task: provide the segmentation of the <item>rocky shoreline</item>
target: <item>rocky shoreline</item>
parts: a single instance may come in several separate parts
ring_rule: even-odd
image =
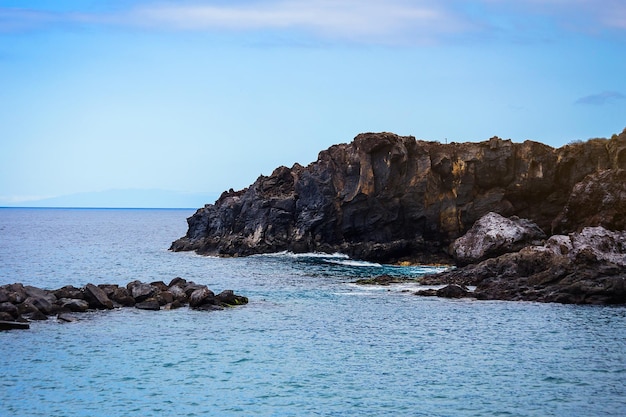
[[[569,144],[558,149],[533,141],[518,143],[494,137],[487,141],[443,144],[385,132],[360,134],[351,143],[335,145],[320,153],[317,161],[307,166],[279,167],[269,176],[261,176],[245,190],[224,192],[216,202],[199,209],[188,221],[187,235],[172,243],[170,250],[221,256],[240,256],[281,251],[343,253],[357,259],[383,263],[455,264],[459,268],[421,279],[426,282],[453,286],[445,290],[425,292],[421,295],[471,296],[480,299],[521,300],[585,304],[625,304],[626,234],[626,128],[621,134]],[[473,293],[466,290],[466,285],[477,286]],[[380,283],[389,284],[388,280],[379,278]]]
[[[79,313],[96,310],[108,310],[116,308],[131,307],[147,310],[171,310],[186,306],[196,310],[212,311],[247,304],[249,299],[226,289],[217,295],[206,286],[178,277],[166,284],[162,281],[147,283],[133,281],[124,286],[113,284],[105,284],[95,285],[90,283],[81,288],[67,286],[54,290],[48,290],[19,283],[9,284],[0,286],[0,330],[19,329],[28,329],[30,320],[46,320],[50,317],[56,317],[59,322],[71,322],[79,320]]]
[[[416,291],[415,295],[451,298],[473,298],[481,300],[497,300],[551,302],[570,304],[626,304],[626,231],[610,231],[600,226],[584,228],[580,231],[564,235],[556,235],[540,240],[541,232],[534,223],[520,218],[507,219],[495,213],[488,213],[475,224],[466,235],[456,240],[450,247],[460,266],[441,273],[427,275],[414,281],[422,285],[437,285],[443,288]],[[399,282],[390,277],[382,276],[355,282],[364,285],[388,285]]]
[[[475,263],[441,273],[427,276],[419,280],[421,284],[451,286],[447,290],[436,294],[431,291],[418,292],[418,295],[429,295],[446,296],[446,291],[455,298],[468,297],[484,300],[499,300],[553,302],[569,304],[626,304],[626,231],[611,231],[600,226],[584,228],[580,231],[564,235],[553,235],[540,244],[528,245],[519,250],[484,259],[484,253],[476,252]],[[483,228],[482,232],[473,229],[470,238],[456,240],[455,247],[469,251],[484,245],[487,240],[498,246],[511,243],[505,235],[496,238]],[[475,286],[475,291],[468,291],[466,286]]]
[[[517,143],[495,137],[483,142],[449,143],[430,142],[384,132],[359,134],[351,143],[335,145],[321,152],[316,161],[307,166],[279,167],[269,176],[261,176],[245,190],[224,192],[214,204],[207,204],[188,219],[188,230],[185,236],[172,243],[170,250],[221,256],[241,256],[282,251],[344,253],[353,258],[382,263],[411,262],[429,264],[453,263],[453,257],[448,248],[454,240],[464,235],[476,221],[489,212],[531,220],[546,235],[571,233],[589,226],[602,226],[610,230],[626,230],[626,130],[610,139],[593,139],[556,148],[532,141]]]

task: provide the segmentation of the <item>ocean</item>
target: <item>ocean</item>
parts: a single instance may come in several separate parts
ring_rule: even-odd
[[[77,323],[58,323],[55,318],[31,324],[31,330],[0,332],[0,417],[138,416],[626,416],[626,307],[584,306],[514,302],[454,300],[414,296],[415,284],[398,284],[385,287],[357,286],[355,279],[384,274],[414,277],[437,270],[433,267],[401,267],[354,261],[340,254],[278,254],[226,259],[167,251],[171,242],[186,233],[186,220],[195,210],[67,209],[30,209],[0,208],[0,285],[17,282],[52,289],[67,285],[165,281],[178,276],[208,286],[216,293],[228,288],[249,298],[249,305],[213,312],[184,309],[154,312],[131,308],[85,313]]]

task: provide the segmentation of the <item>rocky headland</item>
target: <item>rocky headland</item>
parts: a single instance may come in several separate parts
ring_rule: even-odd
[[[135,281],[129,282],[125,287],[114,284],[88,284],[84,287],[65,286],[55,290],[48,290],[19,283],[0,286],[0,330],[29,328],[29,322],[33,320],[47,320],[51,315],[62,322],[71,322],[79,319],[77,314],[92,310],[107,310],[124,307],[133,307],[145,310],[170,310],[188,306],[193,309],[209,311],[222,309],[226,307],[247,304],[248,299],[229,290],[223,291],[217,295],[206,286],[177,277],[167,284],[161,281],[146,283]]]
[[[269,176],[260,176],[248,189],[224,192],[216,202],[199,209],[188,221],[189,228],[185,236],[172,243],[171,250],[222,256],[242,256],[286,250],[296,252],[341,252],[360,259],[378,262],[449,263],[461,267],[446,274],[458,274],[468,270],[466,278],[443,274],[427,278],[431,282],[477,285],[475,297],[585,303],[623,303],[624,264],[587,249],[588,245],[565,244],[611,234],[613,255],[624,257],[626,218],[626,131],[609,139],[592,139],[555,148],[533,141],[517,143],[495,137],[483,142],[441,144],[388,133],[359,134],[351,143],[335,145],[320,153],[316,161],[307,166],[279,167]],[[482,286],[490,282],[504,288],[504,280],[520,290],[494,293]],[[553,290],[537,291],[554,285],[571,287],[570,296],[557,295]],[[485,227],[496,222],[505,234],[503,238],[493,239],[495,231],[485,232]],[[592,293],[591,283],[605,288],[611,295],[586,296]],[[484,267],[483,279],[478,280],[477,264],[499,262],[498,266]],[[513,283],[510,277],[527,277],[527,281]],[[583,276],[588,284],[572,282]],[[534,276],[543,271],[545,276],[540,279]],[[509,272],[495,274],[492,269]]]

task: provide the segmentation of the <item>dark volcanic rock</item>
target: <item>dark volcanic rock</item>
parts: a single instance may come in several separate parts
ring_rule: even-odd
[[[66,309],[73,312],[83,312],[89,310],[89,304],[87,301],[80,299],[73,299],[63,298],[58,301],[58,304],[62,307],[60,308]]]
[[[195,308],[199,307],[205,304],[215,304],[215,294],[209,289],[205,286],[202,286],[201,288],[194,290],[189,297],[189,303],[190,307]]]
[[[231,290],[225,290],[214,297],[220,305],[227,306],[235,306],[249,303],[247,297],[237,295]]]
[[[64,299],[62,298],[71,299],[84,299],[84,294],[82,290],[73,286],[68,285],[56,290],[51,292],[59,299]]]
[[[134,281],[128,284],[127,283],[127,288],[130,292],[130,295],[134,298],[135,302],[141,302],[156,295],[159,290],[156,286],[138,281]]]
[[[105,292],[105,291],[93,284],[87,284],[84,291],[86,300],[89,302],[91,308],[98,309],[113,309],[113,303],[108,297]]]
[[[388,275],[382,275],[370,278],[362,278],[355,281],[354,283],[360,285],[375,285],[386,286],[397,283],[415,282],[415,279],[406,278],[400,277],[396,277]]]
[[[55,290],[46,290],[31,286],[25,286],[19,283],[0,286],[0,321],[5,324],[0,325],[0,330],[19,328],[28,328],[28,324],[15,326],[15,322],[27,322],[31,320],[45,320],[56,313],[58,321],[63,322],[77,321],[77,317],[70,313],[86,311],[90,309],[110,309],[118,307],[134,306],[139,309],[150,310],[170,310],[182,307],[189,301],[190,307],[200,310],[210,311],[222,309],[227,306],[236,306],[248,303],[248,298],[234,293],[232,290],[225,290],[216,296],[207,286],[193,283],[180,278],[172,280],[173,285],[169,287],[160,280],[147,285],[139,281],[130,282],[125,288],[114,284],[87,285],[80,289],[68,286]],[[134,292],[140,301],[136,301],[129,293]],[[143,298],[150,294],[150,298]]]
[[[553,230],[559,232],[563,231],[574,230],[581,224],[588,226],[602,226],[610,230],[626,230],[626,169],[615,169],[602,171],[590,175],[575,185],[563,210],[553,223]],[[626,156],[626,151],[621,153]]]
[[[135,308],[139,309],[148,310],[153,310],[157,311],[160,310],[160,305],[158,300],[153,298],[140,302],[136,304],[135,303]]]
[[[446,252],[450,242],[464,234],[476,221],[489,212],[529,219],[547,233],[558,216],[557,224],[561,233],[568,233],[589,225],[590,217],[575,217],[563,212],[567,204],[571,213],[577,202],[570,198],[573,187],[590,175],[606,170],[626,169],[626,131],[609,139],[596,139],[556,149],[533,141],[517,143],[497,138],[477,143],[450,143],[427,142],[388,133],[359,134],[352,143],[336,145],[320,153],[317,161],[306,167],[296,164],[291,168],[279,167],[269,176],[261,176],[246,190],[225,192],[216,202],[198,210],[188,221],[189,227],[186,236],[172,243],[171,250],[193,250],[203,254],[238,256],[285,250],[297,252],[316,251],[345,253],[354,257],[381,262],[393,262],[406,259],[421,262],[442,262],[450,259]],[[620,189],[618,184],[613,201],[597,201],[604,214],[616,210],[610,225],[619,226],[623,221]],[[621,179],[623,174],[610,173],[606,178],[611,184]]]
[[[467,287],[455,284],[449,284],[442,288],[438,289],[431,289],[419,290],[414,294],[421,296],[427,296],[447,298],[463,298],[472,295],[469,291]]]
[[[476,285],[473,296],[479,299],[519,300],[583,304],[626,304],[626,232],[613,232],[600,227],[584,228],[580,233],[553,236],[542,246],[529,246],[516,253],[510,253],[472,265],[427,277],[421,280],[422,284],[451,283],[463,285]]]
[[[10,315],[11,319],[13,319],[17,318],[19,314],[18,309],[15,305],[9,302],[4,302],[0,303],[0,312],[4,312]]]

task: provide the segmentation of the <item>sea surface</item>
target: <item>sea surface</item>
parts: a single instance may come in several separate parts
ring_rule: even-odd
[[[399,267],[355,261],[341,255],[296,255],[285,253],[244,258],[222,259],[167,251],[171,242],[186,233],[186,219],[194,210],[60,209],[0,209],[0,285],[16,282],[52,289],[67,285],[112,283],[124,285],[132,280],[168,282],[178,276],[209,286],[216,293],[228,288],[251,299],[248,305],[215,312],[198,312],[186,308],[170,311],[144,311],[130,308],[84,314],[79,322],[61,324],[54,319],[33,323],[30,330],[0,332],[0,417],[107,416],[613,416],[626,416],[626,308],[428,298],[413,295],[416,285],[400,284],[387,287],[366,287],[353,284],[356,279],[383,274],[414,277],[436,269],[432,267]]]

